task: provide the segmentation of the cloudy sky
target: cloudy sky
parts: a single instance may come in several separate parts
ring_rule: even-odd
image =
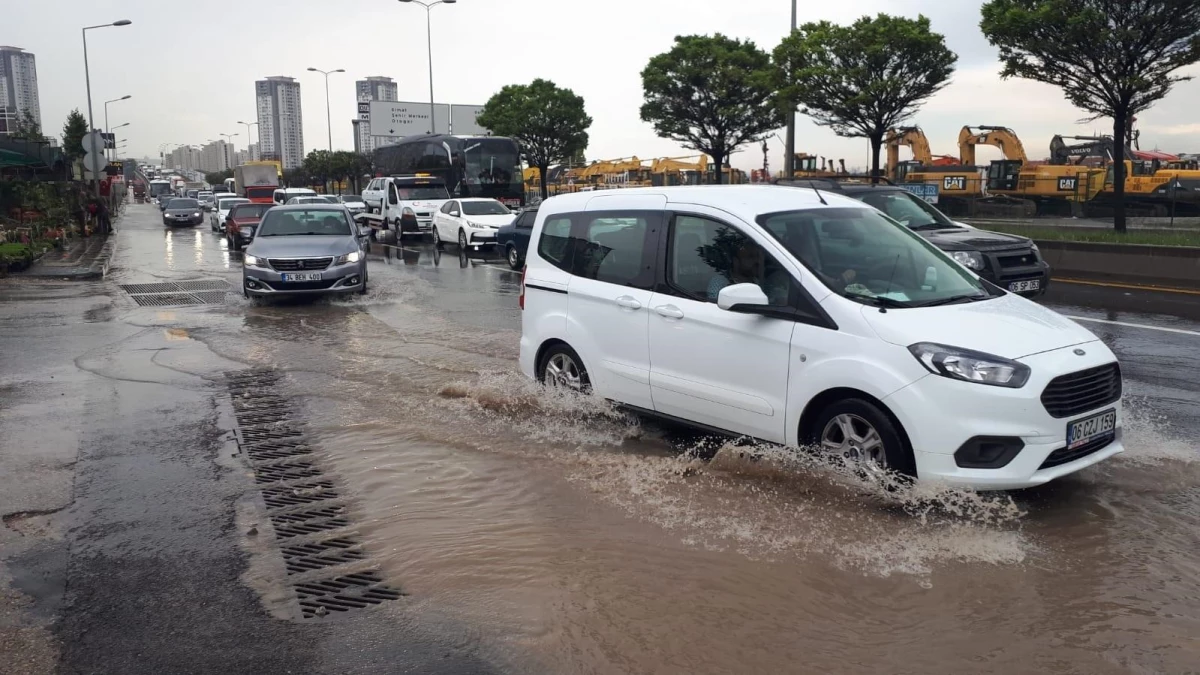
[[[237,120],[254,121],[254,81],[268,75],[290,75],[302,82],[305,151],[326,146],[324,78],[306,67],[347,70],[329,78],[334,148],[353,148],[354,81],[372,74],[396,78],[401,100],[428,101],[425,11],[416,5],[390,0],[267,0],[235,3],[67,0],[6,1],[2,16],[0,42],[36,53],[42,113],[47,131],[58,134],[67,113],[77,107],[86,114],[83,56],[77,27],[130,18],[131,26],[88,31],[96,123],[103,125],[103,101],[131,93],[133,99],[110,105],[111,124],[132,123],[118,137],[129,139],[130,155],[156,155],[161,143],[201,144],[221,133],[238,133],[237,146],[246,146],[246,130]],[[588,158],[680,156],[691,153],[656,135],[637,115],[642,98],[640,71],[651,56],[670,48],[674,35],[722,32],[772,50],[788,31],[790,0],[460,0],[432,9],[434,80],[438,103],[482,104],[503,85],[544,77],[583,96],[593,120]],[[1017,131],[1031,155],[1042,157],[1052,134],[1084,134],[1103,130],[1110,123],[1075,124],[1083,115],[1066,102],[1057,88],[1026,81],[1000,81],[996,53],[978,31],[980,0],[801,0],[799,22],[824,19],[844,23],[879,10],[911,16],[925,14],[960,58],[953,82],[918,113],[915,121],[923,127],[936,154],[957,154],[956,135],[964,124],[1008,125]],[[1200,80],[1179,85],[1166,100],[1139,118],[1143,148],[1179,152],[1199,151]],[[840,138],[800,116],[796,149],[866,166],[866,141]],[[762,167],[762,151],[754,146],[734,156],[733,165],[745,169]],[[771,171],[782,166],[782,141],[771,140]],[[999,157],[993,149],[980,149],[980,162]]]

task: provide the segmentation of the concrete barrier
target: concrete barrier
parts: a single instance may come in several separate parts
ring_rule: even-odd
[[[1191,289],[1200,289],[1200,247],[1173,247],[1148,245],[1055,241],[1037,241],[1043,257],[1051,265],[1053,277],[1061,277]]]

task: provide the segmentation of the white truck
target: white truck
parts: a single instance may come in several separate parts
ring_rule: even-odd
[[[379,215],[363,213],[360,217],[379,229],[396,231],[397,240],[405,234],[421,234],[431,232],[433,216],[451,198],[443,179],[430,176],[394,176],[374,179],[370,185],[383,194],[374,201],[379,205]]]

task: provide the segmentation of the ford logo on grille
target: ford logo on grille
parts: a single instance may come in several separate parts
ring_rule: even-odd
[[[1083,356],[1087,354],[1086,353],[1083,349],[1077,348],[1073,350],[1075,354],[1079,356]]]

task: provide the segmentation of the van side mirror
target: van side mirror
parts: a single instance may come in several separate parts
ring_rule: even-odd
[[[757,284],[749,283],[741,283],[727,286],[720,290],[717,300],[718,307],[723,310],[738,312],[753,312],[754,308],[769,305],[769,301],[766,295]]]

